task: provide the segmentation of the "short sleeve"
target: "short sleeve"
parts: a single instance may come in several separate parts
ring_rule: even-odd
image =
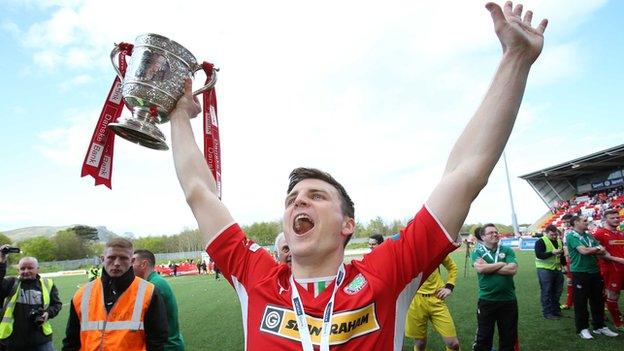
[[[482,257],[481,256],[478,249],[477,251],[476,247],[471,254],[470,256],[473,267],[474,265],[474,264],[478,258]]]
[[[369,254],[364,256],[363,260],[357,263],[359,268],[387,282],[387,286],[399,292],[421,274],[420,283],[424,282],[434,269],[436,269],[447,255],[454,250],[457,246],[428,209],[423,207],[401,232],[399,236],[385,241]]]
[[[596,241],[601,245],[603,246],[607,246],[606,240],[605,235],[606,237],[606,232],[600,228],[595,232],[593,236]]]
[[[267,250],[246,237],[244,233],[237,224],[233,224],[217,236],[207,247],[206,251],[210,257],[214,260],[216,266],[230,283],[234,286],[234,279],[249,288],[256,284],[256,282],[263,278],[271,269],[277,266],[277,263]]]
[[[516,263],[517,265],[516,255],[512,248],[507,248],[506,253],[507,251],[505,263]]]
[[[577,237],[572,233],[568,233],[566,237],[567,244],[568,250],[573,250],[577,248],[581,244]]]

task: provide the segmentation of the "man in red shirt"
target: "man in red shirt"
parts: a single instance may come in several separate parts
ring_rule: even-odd
[[[608,255],[603,256],[599,263],[606,294],[606,305],[612,317],[615,326],[618,331],[624,332],[624,325],[620,311],[618,302],[621,290],[624,285],[624,233],[618,230],[621,220],[618,212],[614,210],[608,210],[604,212],[604,223],[603,227],[597,229],[594,236],[606,250]]]
[[[508,1],[503,8],[493,3],[486,4],[503,49],[503,56],[493,81],[482,103],[451,151],[443,176],[424,205],[396,240],[389,240],[359,261],[344,264],[344,247],[355,230],[354,205],[343,186],[328,174],[315,169],[298,168],[291,173],[285,201],[283,228],[291,254],[291,266],[277,263],[268,252],[247,238],[218,197],[216,183],[195,141],[189,119],[200,112],[199,102],[193,97],[189,78],[185,84],[185,93],[170,116],[174,164],[182,189],[207,244],[207,250],[237,293],[241,304],[246,350],[286,350],[301,349],[311,351],[316,347],[322,351],[335,350],[402,350],[405,316],[408,306],[419,286],[454,248],[458,233],[473,201],[485,185],[502,152],[511,132],[522,98],[530,68],[541,52],[547,20],[532,28],[532,11],[522,16],[523,8]],[[318,141],[298,138],[296,129],[281,141],[294,145]],[[312,121],[299,121],[296,128],[307,128]],[[348,130],[343,143],[348,144]],[[339,157],[350,157],[342,152]],[[314,291],[305,288],[311,284]]]

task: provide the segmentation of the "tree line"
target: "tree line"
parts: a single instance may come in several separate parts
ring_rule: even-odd
[[[32,256],[43,262],[79,259],[93,257],[101,255],[104,244],[100,239],[96,228],[83,225],[78,225],[58,232],[51,237],[39,236],[15,242],[0,232],[0,244],[10,244],[20,247],[22,254],[13,255],[12,262],[23,256]],[[137,238],[126,237],[133,242],[135,248],[147,249],[155,253],[166,253],[196,251],[204,251],[205,243],[198,229],[186,229],[174,235],[146,236]],[[385,221],[379,216],[365,224],[357,222],[354,237],[359,238],[366,238],[374,234],[379,234],[387,236],[397,233],[406,226],[409,219]],[[273,245],[276,237],[282,230],[282,222],[278,220],[266,222],[258,222],[241,227],[249,238],[261,245],[266,246]],[[461,229],[461,234],[472,234],[475,228],[483,224],[464,224]],[[499,231],[503,233],[513,232],[513,228],[507,225],[496,224]]]

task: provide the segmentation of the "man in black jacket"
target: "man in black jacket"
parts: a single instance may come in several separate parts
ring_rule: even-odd
[[[97,341],[110,346],[110,340],[104,340],[105,336],[110,339],[116,337],[106,327],[114,316],[109,314],[112,308],[116,307],[116,302],[125,296],[124,294],[135,283],[135,276],[132,266],[133,247],[131,242],[122,238],[115,238],[106,243],[103,256],[103,268],[101,277],[95,280],[92,284],[100,284],[104,296],[103,306],[106,310],[107,322],[102,324],[100,329],[89,331],[105,335]],[[166,309],[162,298],[157,289],[153,289],[150,301],[144,316],[143,324],[145,335],[144,347],[149,351],[162,351],[167,340],[168,329]],[[66,331],[66,337],[63,341],[63,351],[76,351],[81,349],[81,332],[85,333],[81,328],[81,321],[76,309],[76,302],[72,300]],[[120,341],[120,345],[112,347],[110,351],[114,350],[121,349],[123,340],[114,340],[114,342]],[[123,347],[127,351],[134,351],[133,347]],[[87,293],[81,287],[77,293]],[[100,288],[96,286],[89,290],[92,292]],[[109,351],[107,347],[102,346],[102,351]],[[85,311],[81,311],[81,316],[85,316]],[[153,284],[143,281],[142,283],[151,285]],[[86,337],[82,340],[94,340]],[[91,298],[90,303],[95,302]],[[139,277],[137,281],[142,281]]]
[[[541,297],[542,313],[545,319],[560,319],[562,316],[559,301],[563,288],[563,277],[562,268],[566,263],[564,255],[562,240],[559,237],[559,231],[556,226],[551,224],[545,228],[544,235],[541,239],[535,242],[536,268],[541,290]]]
[[[0,249],[0,303],[2,303],[2,321],[0,325],[0,342],[6,350],[35,351],[42,351],[53,350],[52,335],[52,330],[49,320],[57,315],[61,309],[62,303],[59,298],[57,289],[52,280],[38,275],[39,268],[37,259],[32,257],[23,257],[18,264],[19,277],[6,277],[7,255],[1,251],[8,245],[3,245]]]

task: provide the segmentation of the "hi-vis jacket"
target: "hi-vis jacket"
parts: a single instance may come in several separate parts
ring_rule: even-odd
[[[154,289],[154,285],[136,277],[128,288],[119,298],[108,314],[105,308],[101,280],[98,278],[82,287],[75,295],[72,301],[80,322],[80,335],[82,350],[146,350],[146,344],[144,328],[144,317],[150,302]]]

